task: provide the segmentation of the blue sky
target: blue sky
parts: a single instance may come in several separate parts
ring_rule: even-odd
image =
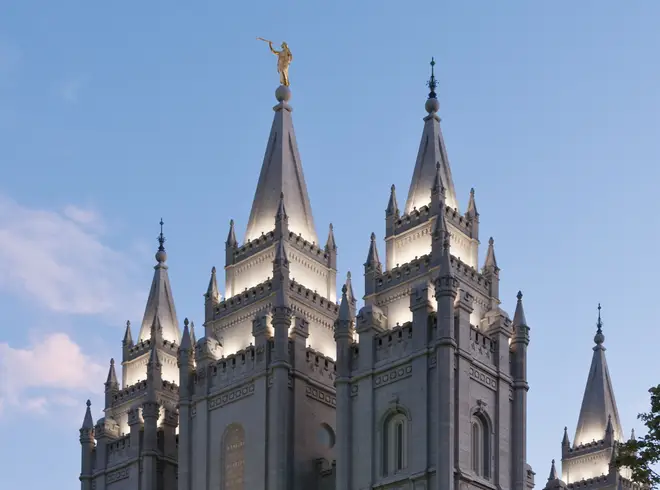
[[[108,358],[119,355],[125,319],[138,323],[148,294],[160,216],[164,217],[171,278],[179,316],[202,322],[203,298],[211,266],[224,266],[224,243],[230,218],[244,231],[271,122],[277,78],[274,59],[256,36],[288,41],[295,57],[291,70],[295,126],[318,231],[324,237],[328,222],[334,222],[341,274],[353,270],[357,295],[371,230],[382,238],[389,187],[394,182],[405,196],[419,145],[430,57],[436,57],[443,128],[457,191],[464,210],[470,187],[475,187],[481,219],[482,261],[488,236],[495,236],[505,309],[512,311],[517,290],[522,288],[531,329],[528,456],[543,487],[552,458],[559,458],[563,426],[573,435],[592,351],[598,301],[602,303],[608,360],[625,431],[640,427],[634,416],[647,407],[647,388],[658,382],[657,371],[630,360],[655,359],[657,227],[660,96],[658,59],[660,3],[604,1],[409,2],[336,0],[332,2],[91,2],[22,0],[0,4],[0,305],[4,326],[0,331],[0,458],[3,462],[1,488],[77,488],[79,468],[78,428],[89,396],[99,417]],[[49,471],[33,471],[38,457],[48,458]]]

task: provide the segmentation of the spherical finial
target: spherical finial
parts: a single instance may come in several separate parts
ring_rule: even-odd
[[[86,405],[88,408],[91,407],[91,401],[88,399],[86,403]]]
[[[347,293],[347,287],[345,283],[342,287],[342,294],[344,297]]]
[[[187,317],[185,318],[184,319],[184,326],[188,326],[189,325],[189,321]]]
[[[374,232],[373,233],[372,231],[371,236],[370,238],[372,242],[376,240],[376,236]]]
[[[517,296],[518,301],[521,301],[523,297],[523,295],[521,291],[518,291]]]
[[[276,90],[275,95],[278,102],[285,103],[289,101],[291,97],[291,91],[289,87],[282,85],[280,85]]]
[[[167,253],[164,251],[166,250],[160,250],[155,254],[155,258],[158,263],[165,263],[167,258]]]
[[[429,98],[426,100],[425,107],[426,111],[430,114],[434,114],[438,112],[439,110],[439,102],[437,98]]]
[[[114,366],[115,364],[114,358],[111,358],[110,363],[111,366]]]

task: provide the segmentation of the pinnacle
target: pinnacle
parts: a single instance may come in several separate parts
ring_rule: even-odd
[[[558,476],[555,464],[555,460],[553,459],[551,464],[551,468],[550,473],[548,479],[549,483],[551,481],[558,480]]]
[[[376,241],[376,235],[372,232],[370,241],[370,245],[366,262],[364,266],[376,266],[380,264],[380,261]]]
[[[184,329],[181,343],[179,351],[188,351],[192,348],[192,344],[190,335],[189,326],[189,322],[188,318],[184,318]]]
[[[336,244],[334,236],[334,228],[332,223],[330,223],[329,226],[328,236],[325,247],[326,252],[333,251],[331,250],[336,250]]]
[[[523,295],[521,291],[518,291],[517,298],[517,302],[513,320],[512,324],[514,328],[517,327],[528,327],[525,315],[522,301]]]
[[[89,430],[93,429],[94,425],[93,416],[92,418],[91,409],[91,401],[88,399],[86,403],[86,410],[81,430]]]
[[[349,304],[349,300],[347,294],[348,289],[345,283],[342,288],[342,295],[341,300],[338,317],[338,321],[343,322],[351,322],[351,309]]]
[[[491,236],[488,242],[487,254],[485,259],[484,268],[487,270],[497,270],[498,268],[496,257],[494,249],[494,240]]]

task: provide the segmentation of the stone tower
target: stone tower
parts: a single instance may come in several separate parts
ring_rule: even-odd
[[[598,305],[597,329],[594,338],[593,356],[588,375],[574,439],[570,441],[566,426],[561,444],[562,454],[562,470],[560,479],[553,460],[546,488],[562,486],[570,489],[591,490],[640,489],[642,488],[630,481],[630,471],[625,468],[617,469],[613,463],[616,457],[618,443],[623,442],[624,437],[605,354],[603,323],[601,319],[601,306]]]
[[[176,490],[177,431],[178,417],[177,407],[179,372],[177,368],[177,358],[180,335],[168,273],[161,219],[161,228],[154,275],[137,341],[133,340],[129,321],[123,338],[122,381],[121,387],[116,376],[115,363],[111,358],[105,389],[105,416],[94,424],[89,401],[80,433],[82,451],[81,486],[82,490],[124,490],[151,489]]]
[[[215,267],[212,272],[205,299],[205,334],[193,347],[184,336],[179,359],[181,381],[180,402],[179,490],[216,489],[252,489],[289,490],[293,488],[316,488],[322,469],[329,469],[335,437],[335,348],[333,327],[338,311],[336,300],[336,264],[337,250],[331,225],[325,246],[319,246],[292,121],[291,93],[288,87],[280,86],[276,92],[275,114],[243,244],[236,241],[235,222],[231,222],[226,244],[225,271],[225,300],[219,297]]]
[[[371,236],[365,267],[365,305],[354,320],[343,297],[335,333],[337,345],[337,408],[336,489],[343,490],[381,487],[448,490],[473,488],[532,489],[534,473],[526,462],[527,350],[529,331],[519,292],[513,322],[500,307],[499,284],[500,269],[495,258],[494,243],[491,238],[482,270],[478,272],[479,218],[472,190],[465,214],[459,212],[438,114],[439,106],[435,91],[437,84],[432,70],[421,141],[404,213],[399,210],[394,185],[386,208],[385,263],[380,261],[375,234]]]

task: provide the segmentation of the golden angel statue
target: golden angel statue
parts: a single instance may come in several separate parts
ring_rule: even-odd
[[[277,68],[280,75],[280,84],[287,87],[290,85],[288,71],[293,58],[292,54],[286,42],[282,42],[280,51],[274,49],[273,42],[262,38],[256,38],[268,43],[271,51],[274,54],[278,56]]]

